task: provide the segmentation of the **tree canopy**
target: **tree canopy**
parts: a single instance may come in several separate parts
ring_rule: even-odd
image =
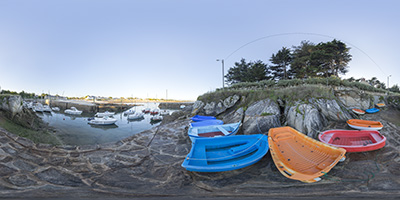
[[[228,73],[226,76],[226,82],[231,84],[243,82],[252,82],[271,79],[276,80],[298,78],[321,77],[339,76],[340,74],[345,75],[348,71],[348,63],[351,61],[352,57],[349,53],[350,48],[345,45],[347,44],[335,39],[329,42],[322,42],[316,45],[308,41],[302,41],[299,46],[294,46],[291,48],[282,47],[278,52],[273,54],[269,60],[272,64],[268,66],[261,61],[251,62],[251,61],[247,63],[243,57],[240,62],[235,62],[235,66],[229,69]]]

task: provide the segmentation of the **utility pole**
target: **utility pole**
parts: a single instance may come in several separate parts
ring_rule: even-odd
[[[220,59],[222,60],[218,59],[215,61],[221,61],[222,63],[222,85],[224,89],[224,59]]]

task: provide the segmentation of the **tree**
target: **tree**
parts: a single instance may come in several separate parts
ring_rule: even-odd
[[[302,41],[300,45],[298,46],[293,46],[292,60],[291,67],[291,71],[296,78],[307,78],[311,76],[315,76],[317,70],[311,65],[310,58],[315,46],[314,44],[308,41]]]
[[[389,91],[394,92],[400,93],[400,89],[398,85],[396,84],[392,86],[389,90]]]
[[[292,60],[292,56],[289,48],[283,47],[283,48],[276,53],[277,54],[272,54],[270,60],[274,65],[270,66],[270,70],[272,71],[273,79],[277,79],[278,80],[283,79],[287,79],[291,77],[292,75],[291,70],[290,72],[288,66],[289,68],[290,63]]]
[[[245,59],[243,57],[240,62],[235,62],[235,66],[229,69],[227,75],[225,75],[226,81],[227,83],[232,84],[243,82],[252,82],[264,80],[270,78],[268,77],[269,71],[266,64],[265,64],[261,61],[251,62],[247,63]]]
[[[323,76],[329,77],[333,75],[337,76],[340,74],[344,74],[348,72],[348,64],[351,60],[351,56],[352,57],[349,53],[350,48],[346,47],[346,45],[342,42],[335,39],[333,41],[325,43],[320,43],[316,46],[316,50],[315,53],[319,52],[320,57],[319,55],[318,60],[319,58],[321,62],[320,65],[322,77]]]

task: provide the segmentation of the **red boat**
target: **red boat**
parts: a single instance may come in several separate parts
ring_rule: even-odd
[[[385,146],[386,138],[377,131],[375,130],[329,130],[324,132],[319,135],[319,140],[324,143],[337,147],[344,148],[348,152],[359,152],[370,151],[374,150],[379,149]]]

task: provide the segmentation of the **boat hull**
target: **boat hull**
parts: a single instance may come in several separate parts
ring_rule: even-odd
[[[354,113],[362,115],[365,114],[365,111],[364,111],[360,109],[352,109],[352,110]]]
[[[383,127],[382,123],[381,123],[378,121],[372,121],[357,119],[351,119],[347,121],[347,124],[352,128],[360,130],[381,130]]]
[[[219,120],[215,119],[217,120],[207,120],[196,122],[194,122],[190,123],[190,126],[193,127],[205,126],[216,125],[222,125],[224,122],[221,120]]]
[[[197,122],[207,120],[214,120],[217,118],[213,116],[204,116],[200,115],[196,115],[190,118],[190,119],[195,122]]]
[[[330,145],[346,149],[347,152],[360,152],[371,151],[379,149],[385,146],[386,138],[377,131],[375,130],[329,130],[325,131],[318,136],[320,141]]]
[[[227,137],[211,138],[198,138],[192,145],[191,151],[187,156],[181,166],[185,168],[189,171],[202,172],[218,172],[234,170],[249,166],[259,161],[269,150],[267,135],[258,134],[254,135],[240,135]]]
[[[283,175],[288,178],[305,182],[315,182],[320,179],[319,177],[330,171],[345,155],[346,150],[342,148],[339,148],[328,145],[313,139],[301,133],[290,127],[281,127],[277,128],[272,128],[269,130],[268,137],[271,155],[276,166],[281,173]]]
[[[366,110],[365,111],[365,112],[371,114],[376,113],[380,110],[376,108],[371,108]]]
[[[238,131],[241,125],[241,121],[237,123],[226,124],[220,125],[198,126],[199,127],[189,127],[188,132],[188,134],[192,142],[199,138],[203,138],[208,137],[210,138],[224,136],[230,136],[235,135]]]

